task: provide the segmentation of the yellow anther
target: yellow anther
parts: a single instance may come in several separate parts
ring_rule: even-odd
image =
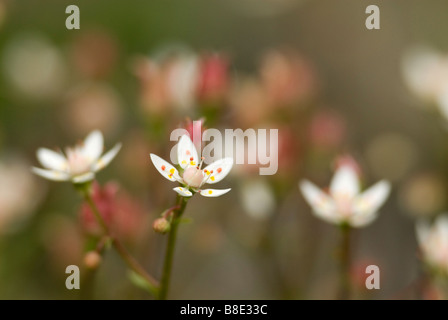
[[[182,164],[186,164],[187,162],[184,160],[182,160]]]
[[[215,181],[215,177],[213,176],[209,179],[211,179],[211,181]]]
[[[209,189],[208,194],[212,194],[212,190],[210,190]]]
[[[171,168],[170,171],[171,175],[174,174],[175,171],[174,168]]]
[[[193,166],[196,164],[194,163],[196,162],[192,161],[189,163]]]

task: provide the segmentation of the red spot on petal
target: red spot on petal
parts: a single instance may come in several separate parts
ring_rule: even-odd
[[[166,167],[165,165],[162,165],[161,169],[163,170],[161,171],[165,171]]]
[[[190,157],[190,161],[193,161],[193,157]]]
[[[186,153],[186,155],[190,155],[191,154],[189,150],[187,150]]]
[[[219,173],[223,172],[222,171],[222,168],[218,168],[217,171]]]

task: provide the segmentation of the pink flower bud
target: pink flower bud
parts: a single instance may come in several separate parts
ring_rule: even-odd
[[[166,219],[162,217],[163,218],[159,218],[154,221],[153,226],[154,231],[164,234],[170,231],[170,222]]]

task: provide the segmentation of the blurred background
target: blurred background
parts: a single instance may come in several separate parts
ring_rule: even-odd
[[[31,174],[29,167],[38,164],[34,153],[39,147],[56,148],[75,144],[95,128],[104,133],[106,150],[120,140],[124,146],[112,164],[97,176],[100,187],[96,201],[103,201],[113,227],[136,257],[156,278],[160,277],[165,236],[153,232],[151,223],[176,200],[173,185],[161,177],[149,160],[150,151],[169,160],[169,132],[178,127],[191,128],[191,120],[203,119],[207,128],[279,128],[279,170],[275,176],[259,176],[257,165],[235,167],[218,188],[231,187],[231,193],[219,198],[193,197],[184,213],[192,222],[181,226],[177,244],[170,297],[174,299],[334,299],[339,279],[335,261],[339,229],[315,218],[296,185],[304,177],[324,188],[328,185],[339,157],[349,155],[359,163],[364,188],[383,178],[392,182],[392,191],[377,220],[365,228],[354,230],[352,280],[355,297],[374,299],[441,297],[433,287],[422,293],[417,283],[422,270],[415,233],[415,221],[420,218],[433,218],[447,209],[448,158],[447,125],[443,88],[448,72],[438,72],[448,50],[448,2],[441,0],[397,0],[393,1],[325,0],[128,1],[0,0],[0,299],[78,299],[79,291],[65,289],[65,266],[72,264],[83,266],[83,256],[95,241],[95,229],[72,184],[47,181]],[[128,280],[125,265],[112,250],[106,252],[91,284],[90,299],[138,299],[151,297]],[[366,265],[377,264],[381,271],[381,290],[366,290],[364,286]],[[376,3],[381,11],[381,30],[366,30],[366,6]],[[74,3],[80,8],[81,30],[66,30],[66,6]],[[427,70],[434,63],[433,73]]]

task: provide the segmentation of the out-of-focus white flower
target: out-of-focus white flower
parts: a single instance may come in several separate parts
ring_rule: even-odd
[[[193,106],[196,102],[196,89],[199,73],[199,61],[197,56],[192,54],[186,54],[179,57],[172,62],[171,71],[168,75],[167,84],[174,107],[175,106],[181,109],[187,109]]]
[[[7,79],[15,89],[27,97],[35,99],[44,99],[52,97],[61,93],[66,77],[66,68],[64,60],[60,51],[45,38],[41,36],[33,34],[29,34],[17,38],[7,45],[2,61],[3,70]]]
[[[312,183],[306,180],[300,181],[299,186],[305,199],[310,205],[317,216],[325,221],[337,224],[348,224],[353,227],[361,227],[370,223],[376,218],[378,209],[386,200],[390,192],[390,184],[384,180],[377,183],[362,193],[360,191],[359,178],[353,167],[349,165],[341,165],[337,170],[331,182],[328,194],[321,190]]]
[[[14,231],[18,223],[23,222],[25,218],[29,217],[34,208],[42,197],[43,193],[43,189],[37,184],[34,176],[30,173],[28,164],[19,158],[13,156],[13,158],[0,161],[0,234]]]
[[[184,111],[194,106],[196,102],[197,89],[200,72],[200,64],[199,57],[193,52],[185,48],[176,46],[172,47],[170,46],[162,49],[149,58],[144,57],[137,59],[135,67],[135,73],[140,78],[142,87],[142,104],[144,108],[151,112],[160,113],[166,111],[167,108],[174,108],[181,111]]]
[[[66,181],[70,180],[74,183],[83,183],[94,179],[95,173],[107,166],[117,154],[121,147],[121,143],[117,143],[112,149],[102,156],[103,148],[103,137],[100,131],[97,130],[90,133],[82,143],[72,148],[66,148],[66,156],[61,152],[57,152],[44,148],[37,149],[37,158],[45,169],[33,167],[31,171],[49,180],[62,181]]]
[[[150,154],[151,160],[158,171],[167,179],[174,182],[178,182],[183,186],[172,189],[184,197],[190,197],[197,192],[206,197],[216,197],[224,194],[232,189],[201,189],[205,183],[212,184],[219,182],[229,173],[233,165],[233,158],[223,158],[212,163],[203,169],[201,168],[204,158],[199,162],[197,151],[192,141],[187,135],[183,135],[180,139],[177,147],[178,163],[181,169],[180,172],[171,164],[154,154]]]
[[[61,119],[66,125],[64,129],[71,134],[77,136],[96,129],[101,130],[105,135],[115,132],[120,126],[122,119],[122,106],[121,99],[116,90],[110,86],[100,83],[85,83],[75,87],[69,91],[66,97],[67,101],[66,105],[61,114]]]
[[[432,226],[425,222],[418,222],[416,226],[417,238],[420,247],[425,261],[431,266],[437,268],[446,273],[448,273],[448,215],[444,214],[437,218]]]
[[[431,48],[422,46],[413,48],[406,53],[403,59],[402,66],[404,80],[412,92],[418,97],[425,102],[437,106],[442,116],[448,119],[448,54],[443,54]]]
[[[412,91],[420,98],[426,101],[432,102],[436,102],[438,95],[447,88],[448,82],[448,57],[443,56],[442,54],[431,48],[427,47],[415,47],[408,51],[404,56],[402,63],[402,70],[405,82]]]
[[[257,219],[265,219],[269,217],[273,212],[275,208],[275,199],[272,190],[265,180],[260,178],[256,178],[244,182],[242,188],[241,194],[243,207],[250,217]]]

